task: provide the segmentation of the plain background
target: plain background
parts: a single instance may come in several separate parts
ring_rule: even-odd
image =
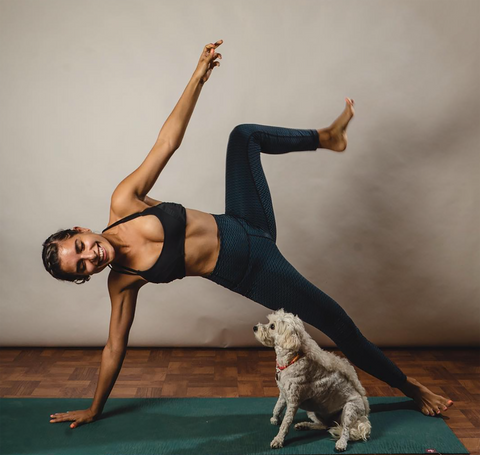
[[[81,225],[99,232],[107,225],[110,196],[117,184],[143,161],[192,75],[204,45],[223,38],[221,67],[216,68],[202,91],[184,139],[151,192],[152,197],[212,213],[224,213],[225,152],[229,133],[240,122],[299,128],[326,128],[342,112],[346,95],[356,101],[356,115],[349,128],[349,148],[342,155],[326,150],[261,157],[275,206],[279,249],[301,273],[345,308],[366,337],[379,346],[479,346],[480,340],[479,31],[480,4],[477,0],[435,1],[324,1],[320,0],[158,1],[1,0],[0,5],[0,95],[1,179],[0,344],[4,346],[101,346],[107,341],[110,307],[106,284],[108,269],[83,286],[55,281],[43,270],[40,244],[55,230]],[[271,311],[200,277],[188,277],[171,283],[145,286],[140,292],[130,346],[258,346],[251,328]],[[329,338],[310,327],[310,331],[322,346],[334,346]]]

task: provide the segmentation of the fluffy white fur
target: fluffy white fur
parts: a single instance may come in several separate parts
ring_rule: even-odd
[[[279,426],[281,412],[286,408],[286,412],[277,435],[271,442],[271,448],[281,448],[298,408],[305,409],[312,422],[302,422],[295,425],[295,429],[300,430],[316,429],[327,430],[337,440],[335,446],[338,451],[346,450],[348,440],[368,440],[372,428],[368,418],[370,410],[365,390],[361,384],[353,366],[345,359],[321,349],[306,331],[300,318],[281,309],[269,315],[267,324],[257,324],[254,328],[255,337],[264,345],[275,349],[277,364],[281,366],[288,365],[300,352],[301,358],[283,370],[277,369],[277,384],[280,392],[278,400],[274,408],[271,423]]]

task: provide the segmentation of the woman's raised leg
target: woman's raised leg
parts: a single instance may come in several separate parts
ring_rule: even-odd
[[[353,106],[353,101],[347,98],[345,108],[338,118],[327,128],[318,129],[298,129],[252,124],[242,124],[235,127],[230,135],[227,148],[226,171],[226,199],[225,214],[243,218],[250,223],[264,230],[276,242],[276,225],[270,192],[261,163],[260,154],[282,154],[297,151],[312,151],[321,148],[337,151],[345,150],[347,143],[346,127],[354,115]]]
[[[270,192],[260,159],[260,153],[275,154],[281,154],[296,151],[316,150],[319,146],[318,130],[294,129],[254,124],[242,124],[235,127],[230,134],[227,148],[226,169],[226,191],[225,214],[242,218],[251,224],[260,228],[270,235],[272,239],[276,241],[276,225]]]

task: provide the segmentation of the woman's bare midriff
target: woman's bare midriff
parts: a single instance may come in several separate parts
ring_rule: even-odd
[[[185,246],[185,267],[187,276],[207,276],[213,271],[217,262],[220,249],[220,241],[217,223],[212,215],[208,213],[193,209],[186,208],[187,221],[186,225]]]

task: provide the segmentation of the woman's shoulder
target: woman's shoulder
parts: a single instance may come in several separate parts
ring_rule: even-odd
[[[145,279],[138,275],[128,275],[119,273],[114,270],[110,270],[107,283],[108,285],[108,290],[111,298],[118,296],[126,291],[131,290],[137,290],[147,283]]]

